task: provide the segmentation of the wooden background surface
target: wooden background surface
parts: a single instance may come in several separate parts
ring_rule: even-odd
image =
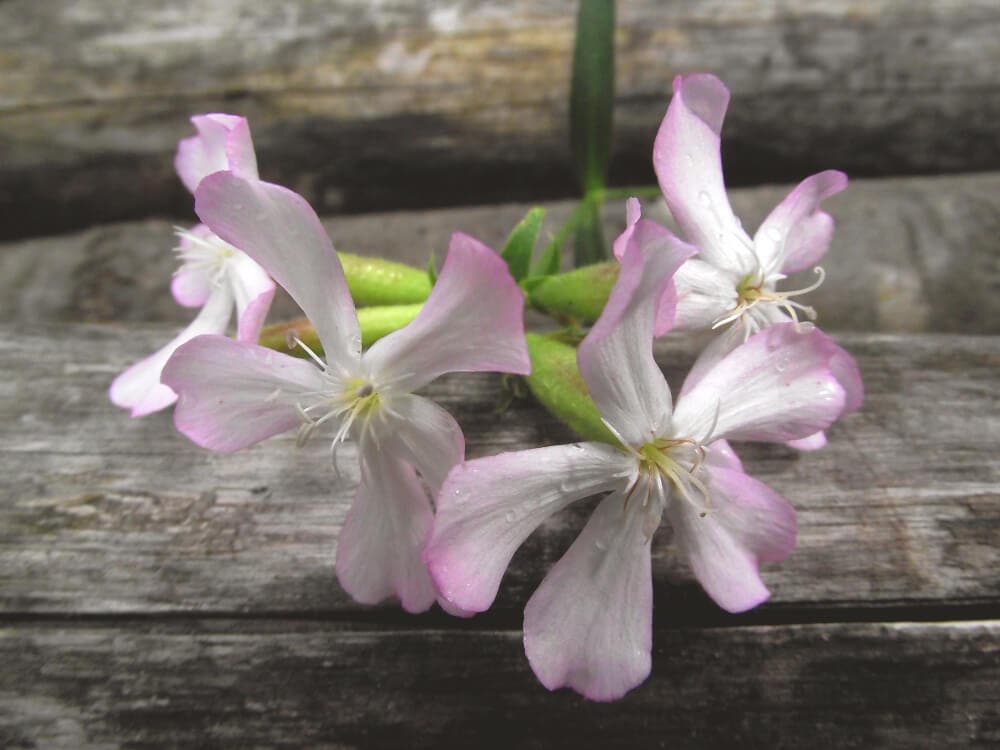
[[[280,7],[234,0],[215,4],[90,1],[0,4],[0,419],[0,746],[7,748],[398,747],[989,747],[1000,745],[1000,238],[1000,143],[997,136],[1000,11],[989,2],[620,3],[617,179],[646,181],[648,150],[675,71],[707,68],[723,74],[736,93],[726,136],[726,165],[738,182],[777,182],[826,166],[865,176],[828,204],[839,223],[825,285],[811,297],[825,326],[859,359],[868,392],[865,409],[831,429],[829,448],[813,455],[754,445],[738,446],[749,470],[784,494],[800,512],[800,542],[790,560],[764,570],[773,600],[745,616],[727,616],[699,591],[662,530],[654,543],[655,628],[652,678],[615,705],[594,705],[567,691],[549,693],[536,682],[523,655],[520,627],[524,601],[587,518],[588,503],[552,520],[519,551],[493,610],[470,621],[353,605],[334,581],[335,542],[357,479],[351,445],[342,450],[344,479],[334,482],[321,440],[297,450],[288,435],[228,458],[200,451],[174,433],[168,413],[133,422],[105,401],[113,375],[163,342],[191,315],[168,298],[173,223],[191,223],[189,199],[170,172],[170,153],[190,113],[219,107],[252,115],[263,174],[303,190],[326,212],[379,208],[380,213],[327,217],[338,248],[423,263],[458,228],[498,246],[528,204],[453,205],[542,198],[571,192],[563,122],[573,3],[286,3]],[[526,399],[498,414],[499,377],[446,376],[427,390],[463,424],[471,456],[567,441],[567,430]],[[788,186],[759,186],[734,191],[733,204],[746,225],[755,226]],[[667,341],[657,350],[668,377],[676,383],[695,354],[691,344]],[[551,233],[573,204],[548,203]],[[620,229],[622,206],[607,205],[607,231]],[[278,298],[272,320],[295,314],[289,299]]]

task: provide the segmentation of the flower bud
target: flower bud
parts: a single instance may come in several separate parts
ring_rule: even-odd
[[[618,441],[606,427],[596,406],[590,396],[586,385],[578,368],[575,348],[550,336],[528,333],[526,339],[533,369],[525,379],[533,395],[548,411],[568,425],[584,439],[598,441],[618,445]]]

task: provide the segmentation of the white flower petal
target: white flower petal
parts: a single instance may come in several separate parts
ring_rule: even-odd
[[[820,203],[827,198],[846,189],[848,181],[846,175],[836,170],[828,170],[806,178],[773,210],[760,226],[754,238],[754,244],[766,277],[778,271],[787,275],[814,266],[828,250],[832,237],[834,225],[832,217],[819,209]]]
[[[814,327],[788,323],[771,326],[756,334],[721,360],[681,397],[674,412],[674,429],[677,434],[707,442],[720,438],[751,440],[785,441],[803,438],[826,428],[842,413],[845,402],[845,391],[835,376],[831,364],[841,350],[831,339]]]
[[[667,205],[680,226],[686,239],[696,245],[702,258],[716,267],[732,270],[742,276],[756,269],[756,263],[751,242],[734,215],[726,194],[721,163],[720,134],[730,95],[728,90],[718,78],[710,74],[696,73],[674,77],[674,95],[654,142],[653,163]]]
[[[256,343],[270,307],[276,288],[274,283],[264,270],[245,253],[240,252],[230,262],[231,266],[229,279],[232,287],[237,310],[238,330],[237,339],[245,342]]]
[[[263,347],[218,336],[201,336],[179,348],[163,370],[162,378],[180,397],[174,415],[175,425],[179,431],[200,446],[220,452],[232,452],[249,446],[302,424],[303,420],[296,404],[301,394],[318,391],[324,387],[324,380],[319,369],[310,362],[285,355]]]
[[[115,379],[109,390],[110,400],[116,405],[130,410],[132,417],[141,417],[163,409],[173,403],[177,398],[173,390],[161,382],[161,372],[168,361],[178,348],[195,337],[205,334],[220,334],[225,332],[232,312],[232,297],[226,288],[215,289],[193,321],[167,344],[156,352],[128,368]]]
[[[315,212],[301,196],[280,186],[260,181],[246,180],[228,172],[218,172],[204,179],[196,192],[196,213],[221,238],[246,253],[295,299],[316,330],[332,369],[354,374],[360,356],[361,340],[357,317],[340,262]]]
[[[355,599],[364,604],[375,604],[391,596],[397,596],[407,612],[422,612],[433,606],[437,593],[420,555],[433,521],[430,502],[412,467],[400,458],[378,447],[370,440],[361,443],[361,484],[337,543],[336,562],[337,577],[343,588]]]
[[[674,529],[676,543],[691,565],[697,579],[716,603],[729,612],[741,612],[756,606],[769,597],[769,593],[759,576],[758,563],[782,560],[794,549],[797,529],[795,511],[786,501],[766,485],[741,472],[705,463],[703,470],[711,496],[709,512],[702,516],[702,509],[676,496],[668,503],[666,513]]]
[[[435,497],[448,474],[464,457],[464,437],[460,427],[451,415],[440,406],[426,398],[410,394],[390,396],[389,407],[391,414],[378,429],[380,443],[386,445],[392,444],[394,453],[405,459],[416,468]]]
[[[515,551],[544,520],[574,501],[623,485],[635,468],[635,461],[619,450],[600,443],[579,443],[502,454],[467,462],[456,467],[445,482],[437,498],[437,516],[425,556],[441,594],[455,605],[470,611],[484,611],[492,604],[504,573]]]
[[[193,116],[191,120],[199,134],[185,139],[179,143],[175,159],[175,168],[180,178],[190,192],[194,193],[202,179],[216,171],[231,170],[244,177],[256,180],[258,176],[255,154],[248,123],[245,118],[226,114],[208,114]]]
[[[650,540],[646,528],[645,509],[632,505],[625,511],[623,493],[614,493],[602,501],[577,539],[547,575],[526,606],[524,618],[525,653],[537,677],[550,691],[566,685],[594,700],[607,701],[618,699],[643,681],[650,673],[652,636],[652,590]]]
[[[492,371],[526,374],[530,371],[530,362],[524,337],[523,318],[523,294],[511,276],[503,260],[489,248],[468,235],[454,233],[451,239],[447,258],[429,297],[416,317],[411,323],[376,342],[364,355],[364,365],[378,388],[387,383],[394,391],[412,391],[447,372]]]
[[[736,288],[739,279],[732,273],[718,269],[698,257],[694,257],[685,262],[673,277],[677,292],[677,301],[672,330],[699,330],[710,327],[718,318],[735,309],[738,303]]]
[[[628,445],[638,447],[661,434],[670,421],[671,397],[668,385],[653,358],[652,347],[654,323],[665,289],[675,271],[695,251],[654,223],[642,220],[637,223],[622,261],[618,278],[602,314],[578,349],[578,361],[581,373],[595,402],[603,417]]]

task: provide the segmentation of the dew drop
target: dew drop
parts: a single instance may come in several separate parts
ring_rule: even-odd
[[[595,541],[595,547],[599,550],[604,551],[608,548],[607,547],[606,543],[602,540],[599,540]]]
[[[705,191],[703,190],[699,192],[698,197],[701,204],[707,207],[712,207],[712,200],[710,195]]]
[[[688,166],[693,166],[695,162],[694,157],[689,153],[685,153],[684,158],[685,161]]]
[[[775,242],[780,242],[783,237],[782,232],[775,227],[770,227],[767,232],[768,237]]]
[[[517,518],[516,512],[512,510],[508,512],[505,516],[505,521],[509,524],[514,522]]]

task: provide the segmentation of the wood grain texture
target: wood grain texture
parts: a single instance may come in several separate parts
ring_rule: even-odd
[[[368,3],[363,0],[297,0],[276,5],[245,0],[157,2],[153,0],[7,0],[0,5],[0,195],[5,236],[34,235],[170,210],[183,216],[188,199],[172,172],[171,154],[192,113],[231,110],[251,117],[263,175],[305,193],[322,212],[524,199],[573,193],[567,133],[568,84],[575,6],[573,0]],[[615,163],[612,178],[627,183],[649,180],[651,140],[669,99],[671,78],[680,71],[707,70],[722,75],[736,95],[724,138],[731,180],[746,184],[798,177],[828,166],[868,175],[1000,168],[995,122],[1000,118],[1000,91],[994,73],[1000,54],[1000,10],[992,0],[871,0],[796,0],[790,3],[720,0],[674,3],[644,0],[622,4],[618,17]]]
[[[948,177],[857,180],[825,205],[838,221],[832,247],[823,263],[828,275],[825,284],[806,299],[820,312],[819,323],[833,330],[892,331],[951,331],[963,333],[1000,333],[1000,255],[995,248],[1000,231],[1000,173]],[[85,232],[0,244],[0,318],[16,325],[48,321],[81,322],[188,322],[193,312],[175,305],[168,291],[170,276],[176,267],[175,238],[170,223],[154,221],[103,226]],[[527,210],[528,204],[505,205],[331,217],[324,222],[338,249],[400,260],[424,268],[432,252],[443,258],[451,232],[462,230],[498,248]],[[747,228],[755,228],[791,187],[769,186],[731,191],[733,206]],[[542,235],[552,235],[566,218],[573,203],[544,203],[548,211]],[[605,208],[605,227],[610,240],[624,225],[623,203],[610,201]],[[297,315],[297,308],[280,291],[270,318],[278,321]],[[649,200],[644,203],[649,216],[671,223],[662,202]],[[811,284],[815,279],[809,271],[782,284],[785,289]]]
[[[567,691],[547,693],[529,672],[518,631],[374,629],[331,623],[192,621],[159,624],[127,623],[118,626],[16,625],[0,629],[0,742],[5,747],[86,750],[113,748],[209,747],[436,748],[662,747],[667,748],[798,747],[851,748],[986,748],[1000,743],[1000,622],[822,625],[658,631],[654,636],[653,674],[645,684],[616,704],[592,704]]]
[[[133,421],[107,403],[104,391],[115,373],[168,337],[164,328],[67,326],[3,330],[0,340],[0,440],[3,481],[0,503],[0,610],[8,613],[197,612],[360,612],[336,584],[333,567],[337,536],[358,480],[353,445],[340,451],[343,480],[337,483],[329,467],[328,442],[319,438],[297,451],[292,436],[280,437],[233,456],[219,456],[197,449],[174,432],[168,413]],[[1000,337],[845,334],[841,342],[858,357],[867,388],[866,408],[834,427],[826,450],[808,455],[773,446],[740,446],[750,471],[785,495],[800,510],[799,548],[786,562],[765,569],[774,608],[859,607],[934,604],[985,604],[1000,597],[997,569],[1000,534],[1000,438],[997,396]],[[497,415],[501,394],[499,376],[446,376],[426,391],[454,414],[466,432],[469,456],[571,440],[567,431],[528,400]],[[592,503],[583,503],[549,522],[517,555],[498,599],[497,610],[515,613],[581,527]],[[667,617],[675,603],[702,602],[662,529],[653,547],[656,594]],[[669,379],[677,385],[692,356],[691,344],[668,344],[658,352]]]

